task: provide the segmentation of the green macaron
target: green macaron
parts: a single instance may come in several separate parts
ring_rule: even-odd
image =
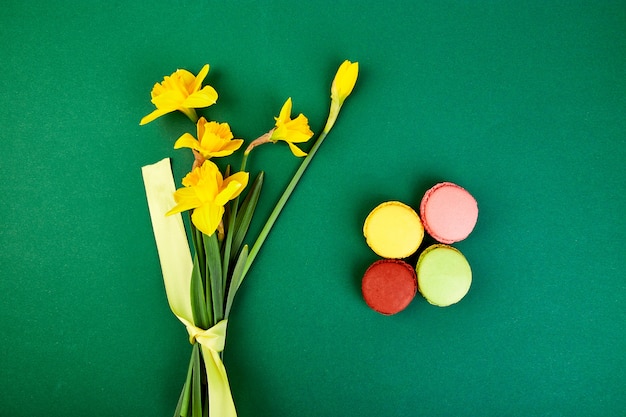
[[[458,303],[469,291],[472,280],[472,271],[466,258],[458,249],[442,244],[435,244],[425,249],[419,257],[416,268],[419,291],[430,304],[443,307]]]

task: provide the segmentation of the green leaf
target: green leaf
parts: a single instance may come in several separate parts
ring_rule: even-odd
[[[204,279],[203,279],[199,263],[197,253],[194,258],[190,287],[190,298],[194,324],[203,329],[208,329],[211,317],[209,306],[205,297]]]
[[[231,248],[231,259],[234,258],[240,249],[252,219],[260,194],[264,179],[264,173],[262,170],[257,176],[250,188],[244,201],[242,202],[237,216],[234,230],[235,234],[233,238],[233,242]]]
[[[201,366],[200,359],[199,348],[195,348],[193,352],[193,377],[192,382],[193,386],[192,393],[192,417],[202,417],[202,397],[201,374]],[[196,343],[194,346],[195,347],[199,346]]]
[[[231,280],[230,285],[228,291],[226,304],[225,311],[225,318],[228,318],[230,310],[232,306],[236,292],[237,292],[242,282],[244,277],[243,272],[244,266],[247,260],[248,254],[248,246],[245,244],[238,258],[233,271]]]
[[[212,300],[213,314],[213,325],[223,319],[223,302],[222,263],[219,244],[217,237],[217,233],[214,233],[210,236],[202,234],[205,249],[206,259],[206,270],[209,284],[206,289],[206,298]]]
[[[192,242],[194,247],[195,253],[198,257],[198,264],[202,275],[206,268],[206,258],[202,234],[193,224],[190,219],[191,234]],[[205,278],[203,274],[203,282],[207,281],[206,280],[206,276]]]
[[[190,403],[192,378],[194,361],[194,352],[198,350],[198,345],[194,344],[192,349],[192,353],[189,364],[186,378],[185,383],[183,387],[175,413],[174,417],[187,417]]]
[[[179,398],[174,414],[174,417],[181,417],[182,404],[183,402],[186,386],[187,385],[184,385],[180,395]]]

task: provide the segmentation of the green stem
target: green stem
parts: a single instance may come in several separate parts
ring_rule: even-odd
[[[238,212],[239,202],[239,197],[238,195],[231,205],[231,211],[228,224],[228,228],[226,232],[226,237],[223,254],[223,294],[227,294],[226,289],[229,284],[228,281],[229,267],[233,237],[235,234],[234,228]],[[241,172],[245,171],[248,155],[248,153],[244,153],[241,164],[240,171]]]
[[[222,276],[222,294],[226,294],[226,289],[228,285],[228,275],[231,249],[234,232],[233,229],[234,229],[235,219],[237,215],[237,209],[239,197],[237,197],[233,202],[231,210],[228,224],[226,232],[226,236],[225,241],[222,258],[223,259]]]
[[[211,297],[213,308],[213,322],[209,325],[213,326],[223,318],[224,294],[222,280],[223,275],[222,272],[223,266],[217,234],[213,233],[211,236],[203,235],[203,239],[206,256],[206,274],[209,284],[206,289],[208,291],[206,295],[207,300]]]
[[[242,274],[244,276],[246,275],[254,260],[272,228],[278,216],[284,207],[287,201],[291,195],[306,169],[327,135],[329,129],[322,132],[305,158],[291,180],[274,208],[251,249]]]
[[[240,170],[241,171],[245,171],[247,162],[247,157],[248,159],[249,152],[244,152],[242,159]]]
[[[202,417],[202,393],[201,374],[200,351],[200,347],[193,350],[193,370],[192,385],[193,383],[191,403],[192,409],[192,417]],[[197,344],[193,345],[197,347]]]

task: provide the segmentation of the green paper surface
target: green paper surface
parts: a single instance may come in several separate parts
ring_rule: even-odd
[[[187,150],[173,150],[173,142],[184,132],[194,133],[194,126],[181,114],[167,115],[143,127],[138,121],[153,110],[150,99],[151,86],[180,67],[196,73],[206,63],[212,65],[206,81],[220,93],[217,104],[201,112],[210,119],[229,123],[235,135],[249,141],[270,130],[285,99],[292,97],[294,113],[305,113],[317,134],[325,123],[333,74],[344,59],[360,62],[359,79],[338,120],[286,206],[235,299],[229,320],[224,360],[239,416],[572,416],[622,416],[626,407],[626,279],[626,216],[626,2],[620,1],[578,2],[503,2],[243,1],[19,2],[10,0],[0,8],[0,116],[1,136],[0,273],[2,354],[0,358],[0,414],[15,416],[172,416],[186,374],[191,347],[185,330],[168,308],[143,187],[140,167],[171,156],[177,185],[193,161]],[[467,296],[453,307],[437,308],[418,296],[403,312],[387,318],[369,309],[360,296],[361,274],[378,258],[367,246],[360,230],[368,212],[382,201],[398,200],[417,208],[424,192],[439,181],[456,182],[474,195],[481,211],[475,231],[457,245],[472,266],[473,284]],[[256,149],[247,164],[251,172],[266,171],[264,187],[251,231],[256,234],[299,163],[283,142]]]

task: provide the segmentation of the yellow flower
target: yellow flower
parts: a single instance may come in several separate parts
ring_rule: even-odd
[[[196,228],[207,235],[212,235],[218,227],[225,211],[224,206],[231,200],[237,197],[247,185],[249,177],[248,172],[238,172],[224,179],[217,166],[209,160],[195,168],[181,181],[185,187],[175,191],[174,198],[177,204],[165,215],[169,215],[193,209],[191,219]]]
[[[299,114],[295,119],[291,119],[292,101],[289,97],[284,104],[276,120],[275,127],[271,133],[270,140],[274,142],[281,140],[286,142],[289,146],[293,154],[298,157],[306,156],[306,153],[297,147],[294,143],[302,143],[307,141],[314,135],[308,124],[308,120],[303,114]]]
[[[153,112],[146,116],[140,121],[140,125],[146,124],[165,114],[178,110],[184,113],[194,122],[197,120],[196,108],[202,108],[207,107],[213,104],[217,101],[218,95],[214,88],[210,86],[201,87],[203,81],[207,75],[209,70],[209,66],[207,63],[196,76],[184,69],[179,69],[169,76],[165,76],[161,83],[156,83],[151,91],[152,103],[157,107]]]
[[[338,102],[341,107],[345,99],[349,96],[353,89],[357,80],[358,74],[358,62],[354,63],[346,60],[340,66],[336,74],[331,87],[331,100]]]
[[[198,166],[206,159],[213,157],[222,157],[230,155],[242,146],[244,141],[241,139],[234,139],[230,127],[228,123],[218,123],[213,121],[209,122],[202,116],[197,123],[197,139],[188,133],[183,134],[174,144],[174,149],[185,148],[189,148],[193,150]]]
[[[351,93],[356,83],[358,75],[358,62],[353,63],[347,60],[346,59],[340,66],[332,83],[331,90],[331,103],[328,120],[324,129],[326,133],[331,129],[335,122],[338,115],[339,111],[345,100]]]

